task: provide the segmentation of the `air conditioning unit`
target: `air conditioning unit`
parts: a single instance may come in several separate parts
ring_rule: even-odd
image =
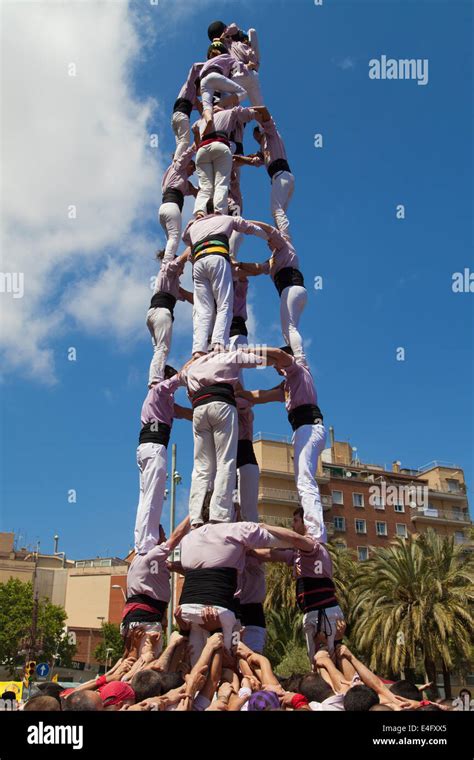
[[[352,477],[352,472],[348,471],[345,471],[345,476],[348,478]]]

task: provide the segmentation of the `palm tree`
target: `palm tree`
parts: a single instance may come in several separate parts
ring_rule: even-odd
[[[363,570],[356,574],[353,591],[356,599],[352,612],[355,623],[353,633],[358,647],[370,659],[369,666],[375,670],[398,673],[408,669],[415,671],[421,660],[427,679],[436,682],[436,666],[441,666],[447,674],[454,665],[453,657],[468,659],[470,642],[474,632],[474,620],[468,605],[473,596],[473,559],[465,556],[452,537],[439,537],[432,530],[424,535],[407,539],[398,538],[389,547],[374,549],[371,558],[363,563]]]
[[[296,606],[296,593],[294,576],[291,567],[281,562],[271,562],[266,567],[266,575],[267,593],[265,603],[265,611],[274,610],[278,611],[287,608],[295,610]]]

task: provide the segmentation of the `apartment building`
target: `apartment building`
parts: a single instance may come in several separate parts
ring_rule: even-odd
[[[429,527],[441,535],[454,535],[455,542],[470,550],[474,547],[469,534],[471,525],[463,470],[457,466],[435,461],[418,469],[402,468],[400,461],[393,462],[391,469],[375,464],[361,462],[357,457],[357,452],[349,443],[335,440],[334,431],[330,428],[330,446],[322,452],[316,476],[321,492],[325,520],[330,540],[337,546],[354,550],[360,560],[368,559],[371,547],[385,546],[396,536],[406,537],[410,534],[424,533]],[[254,438],[254,449],[260,468],[259,511],[262,521],[290,525],[292,513],[299,503],[294,480],[293,448],[289,438],[258,433]]]

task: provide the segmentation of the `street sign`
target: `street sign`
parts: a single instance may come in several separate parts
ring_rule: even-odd
[[[46,663],[39,663],[36,668],[36,672],[39,677],[46,678],[48,675],[50,670],[50,666]]]

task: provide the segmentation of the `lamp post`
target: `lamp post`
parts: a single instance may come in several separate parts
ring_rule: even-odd
[[[123,598],[125,603],[126,603],[127,599],[125,592],[122,586],[118,585],[119,584],[115,584],[110,588],[115,589],[119,589],[122,593]]]
[[[170,537],[175,529],[175,499],[176,485],[180,483],[182,479],[176,469],[177,447],[175,442],[172,446],[171,488],[170,511]],[[175,583],[174,573],[172,571],[171,576],[171,593],[170,602],[168,608],[168,623],[167,630],[168,642],[172,632],[173,622],[174,603]]]

